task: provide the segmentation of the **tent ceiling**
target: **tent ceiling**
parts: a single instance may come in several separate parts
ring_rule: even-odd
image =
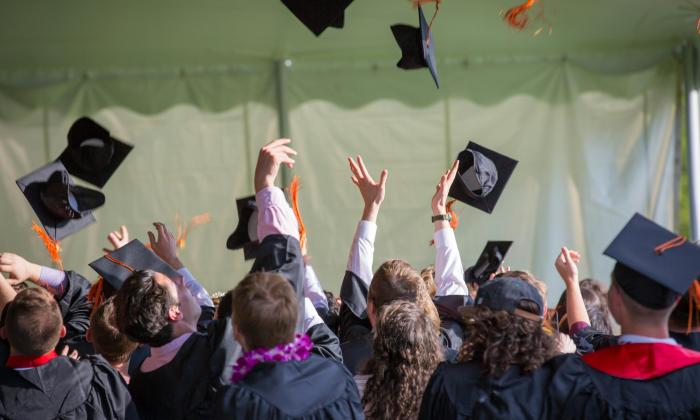
[[[288,57],[302,61],[356,59],[396,61],[399,53],[389,29],[392,23],[416,23],[416,15],[407,0],[356,0],[346,11],[346,28],[341,31],[329,29],[317,39],[277,0],[192,0],[108,2],[73,0],[69,2],[46,1],[42,2],[4,1],[0,9],[0,69],[7,71],[50,69],[89,69],[232,64],[250,60]],[[653,48],[667,49],[685,39],[696,39],[695,22],[700,6],[692,6],[691,0],[541,0],[544,14],[552,24],[552,34],[534,37],[532,33],[540,24],[537,20],[523,33],[507,27],[498,14],[520,0],[445,0],[433,27],[439,59],[466,59],[478,57],[561,55],[580,52],[615,52]],[[432,12],[432,6],[428,6],[428,17]]]

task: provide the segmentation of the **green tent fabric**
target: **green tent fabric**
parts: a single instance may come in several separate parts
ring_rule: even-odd
[[[176,213],[183,219],[209,211],[213,222],[193,229],[181,257],[210,291],[231,289],[249,267],[240,254],[224,249],[225,240],[236,224],[234,198],[252,193],[252,175],[258,148],[280,134],[280,122],[300,154],[294,173],[301,176],[300,205],[308,230],[311,259],[325,288],[338,291],[354,229],[362,211],[359,196],[350,181],[345,156],[362,154],[373,173],[389,168],[388,195],[379,222],[374,266],[389,258],[404,258],[418,268],[433,262],[429,201],[438,177],[470,139],[520,159],[517,170],[493,216],[462,206],[456,209],[462,220],[456,233],[465,266],[473,261],[487,239],[511,239],[516,242],[507,262],[513,267],[530,269],[549,284],[552,304],[562,289],[552,263],[561,244],[582,251],[581,273],[606,280],[612,263],[600,253],[633,212],[640,211],[671,228],[675,223],[678,96],[681,70],[676,53],[684,40],[694,41],[696,12],[682,1],[540,1],[552,34],[532,35],[542,20],[521,32],[505,26],[499,14],[515,2],[444,0],[433,27],[443,88],[436,90],[427,71],[401,71],[394,66],[400,55],[388,26],[396,22],[415,24],[416,14],[409,2],[356,0],[347,10],[344,30],[329,29],[317,39],[277,0],[237,1],[95,3],[81,0],[69,3],[5,3],[0,14],[0,189],[0,248],[48,265],[48,258],[30,228],[33,215],[13,180],[59,155],[64,146],[67,129],[75,118],[88,114],[137,148],[104,189],[108,203],[96,213],[98,223],[63,242],[65,265],[92,276],[86,264],[99,256],[108,232],[125,223],[141,241],[155,219],[173,225]]]

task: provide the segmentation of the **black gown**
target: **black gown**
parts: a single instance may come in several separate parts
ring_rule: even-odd
[[[360,397],[353,378],[341,363],[323,358],[312,354],[310,358],[304,361],[295,361],[276,363],[262,363],[254,367],[252,371],[238,383],[229,385],[219,396],[215,405],[215,419],[254,419],[258,420],[271,419],[364,419]]]
[[[688,334],[680,332],[670,332],[670,337],[674,339],[681,345],[686,348],[696,351],[700,351],[700,332],[692,332]]]
[[[424,393],[418,419],[439,419],[443,420],[458,419],[540,419],[553,418],[547,404],[546,390],[551,379],[553,370],[549,363],[533,372],[523,373],[519,366],[513,366],[499,378],[483,377],[481,362],[454,363],[443,362],[438,367],[431,378]]]
[[[560,364],[549,387],[550,406],[555,419],[700,419],[700,399],[697,394],[700,389],[700,353],[677,346],[665,344],[624,344],[605,348],[581,357],[573,356],[563,356],[559,358]]]
[[[99,356],[92,356],[79,361],[60,356],[39,367],[23,370],[6,369],[4,359],[0,371],[0,418],[34,420],[43,419],[139,419],[138,415],[126,385],[118,372],[111,368],[107,362]]]

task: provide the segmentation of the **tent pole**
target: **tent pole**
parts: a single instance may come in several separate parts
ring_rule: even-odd
[[[275,79],[278,122],[278,138],[289,138],[290,136],[288,114],[286,95],[286,81],[287,71],[292,67],[292,60],[283,58],[275,61]],[[286,166],[282,164],[280,176],[283,188],[288,186],[290,181],[289,170]]]
[[[687,131],[687,143],[689,192],[690,208],[690,235],[691,239],[696,240],[700,239],[700,99],[699,95],[696,71],[697,55],[697,49],[692,44],[686,45],[684,57],[686,105]]]

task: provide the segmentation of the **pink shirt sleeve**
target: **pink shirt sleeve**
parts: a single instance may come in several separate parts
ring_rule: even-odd
[[[258,210],[258,224],[257,229],[258,239],[261,243],[265,237],[270,235],[279,234],[291,236],[299,240],[299,233],[298,222],[281,189],[277,187],[269,187],[261,190],[256,194],[256,203]]]

